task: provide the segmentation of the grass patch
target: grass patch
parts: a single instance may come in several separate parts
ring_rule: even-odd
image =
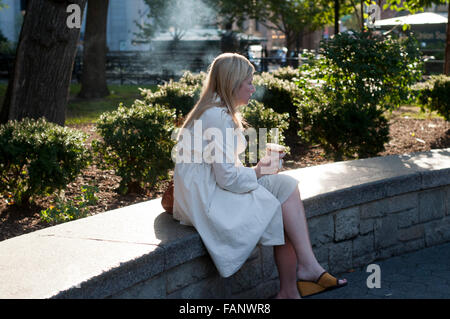
[[[149,88],[155,91],[158,87],[155,85],[107,85],[110,91],[110,95],[104,98],[92,100],[83,100],[76,97],[81,89],[81,84],[71,84],[70,89],[70,96],[66,112],[66,119],[65,124],[68,125],[83,124],[94,123],[102,113],[116,110],[121,102],[123,102],[125,106],[131,106],[135,100],[141,98],[139,88]],[[4,97],[6,93],[7,83],[0,83],[0,103],[3,103]]]
[[[131,106],[135,100],[141,98],[139,88],[149,88],[154,91],[158,87],[155,85],[146,86],[142,85],[108,85],[110,95],[101,99],[89,100],[83,100],[76,97],[81,89],[81,85],[77,84],[72,84],[70,88],[70,97],[66,114],[66,120],[65,124],[68,125],[94,123],[102,113],[116,110],[121,102],[126,106]]]

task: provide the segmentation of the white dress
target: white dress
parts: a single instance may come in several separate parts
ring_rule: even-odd
[[[184,139],[177,144],[177,154],[181,154],[180,147],[183,145],[183,154],[189,154],[190,160],[180,163],[176,161],[174,173],[174,202],[173,217],[183,224],[194,226],[198,232],[216,267],[222,277],[230,276],[240,269],[258,243],[270,246],[284,244],[284,234],[281,207],[281,203],[275,196],[259,183],[254,168],[244,167],[238,155],[246,149],[246,139],[240,130],[236,130],[237,134],[231,138],[225,134],[236,127],[226,108],[214,106],[204,112],[199,119],[201,124],[201,129],[194,139]],[[215,148],[215,152],[209,152],[216,155],[218,149],[226,160],[215,162],[205,154],[208,145]],[[214,128],[222,133],[224,143],[215,134],[214,139],[206,133],[209,128]],[[195,131],[191,125],[189,133]],[[194,159],[195,155],[199,156],[196,163]],[[191,144],[183,144],[189,140]],[[195,145],[195,139],[200,143]],[[231,148],[235,152],[228,152]]]

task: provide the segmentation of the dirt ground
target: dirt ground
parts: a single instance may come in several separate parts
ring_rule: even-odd
[[[410,153],[450,147],[450,123],[438,118],[415,119],[408,116],[401,109],[394,113],[390,120],[390,142],[385,145],[385,151],[378,155],[382,156]],[[89,208],[89,215],[95,214],[160,197],[165,189],[167,181],[161,183],[152,190],[147,190],[145,194],[131,194],[123,197],[115,191],[119,184],[120,178],[114,174],[113,170],[107,171],[99,169],[94,165],[87,169],[73,182],[69,185],[65,192],[66,200],[79,195],[81,186],[92,184],[97,186],[99,190],[96,195],[99,199],[97,204]],[[54,196],[35,200],[34,205],[27,209],[20,209],[7,205],[6,198],[0,197],[0,241],[50,226],[40,219],[40,211],[54,204]],[[284,170],[323,164],[333,161],[324,157],[324,150],[319,146],[310,146],[298,145],[290,149],[292,154],[285,157]],[[89,124],[75,127],[91,135],[88,144],[95,138],[94,124]],[[171,177],[173,172],[170,172]]]

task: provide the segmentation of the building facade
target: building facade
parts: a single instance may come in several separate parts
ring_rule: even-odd
[[[142,23],[145,19],[148,9],[143,0],[109,0],[107,27],[107,45],[110,51],[124,51],[140,49],[145,49],[145,47],[133,45],[134,33],[138,31],[135,21]],[[26,1],[16,0],[1,0],[5,7],[0,10],[0,30],[7,39],[13,43],[17,43],[19,37],[23,19],[22,10]],[[80,38],[83,39],[85,25],[86,11],[85,9],[82,25]]]
[[[24,2],[16,0],[2,0],[2,4],[4,4],[4,7],[0,9],[0,30],[4,36],[10,41],[14,43],[18,41],[23,20],[23,16],[21,12]]]

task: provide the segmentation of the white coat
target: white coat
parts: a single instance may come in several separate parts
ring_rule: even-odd
[[[177,152],[181,157],[180,146],[183,147],[183,155],[189,154],[190,160],[180,163],[176,161],[174,173],[174,202],[173,217],[186,225],[191,225],[195,227],[221,276],[226,277],[230,276],[240,269],[258,243],[265,245],[284,245],[284,238],[281,205],[277,198],[265,188],[258,183],[254,168],[244,167],[238,155],[244,151],[247,143],[244,136],[240,130],[236,130],[236,135],[228,138],[226,128],[234,130],[235,125],[227,109],[223,107],[213,106],[205,111],[200,117],[201,129],[194,139],[183,138],[177,145]],[[216,149],[211,154],[225,156],[225,160],[216,162],[211,160],[212,156],[205,155],[209,146]],[[211,132],[222,132],[223,141],[215,135],[207,134]],[[189,131],[192,135],[195,130],[191,125]],[[182,144],[190,140],[191,144]],[[195,139],[200,143],[195,145]],[[196,163],[194,157],[198,155]]]

